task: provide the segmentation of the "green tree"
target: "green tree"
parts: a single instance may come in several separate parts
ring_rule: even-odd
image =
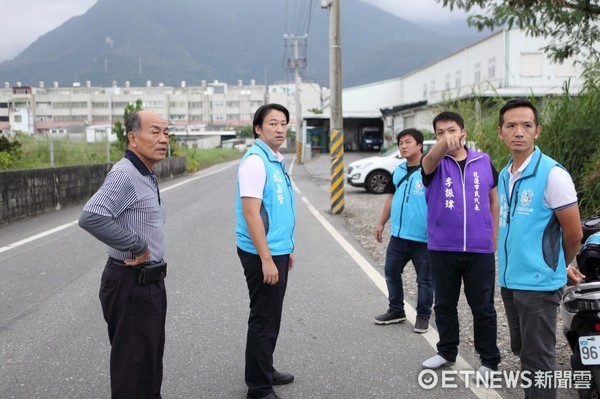
[[[124,151],[127,146],[127,139],[126,135],[125,126],[123,122],[119,121],[115,121],[113,125],[113,130],[117,136],[117,142],[120,149]],[[142,110],[142,100],[138,99],[135,103],[128,103],[124,110],[123,120],[126,121],[129,115],[134,112]]]
[[[241,127],[237,135],[238,137],[243,138],[253,138],[254,136],[254,129],[252,125],[251,124],[249,125],[245,125]]]
[[[552,39],[551,44],[543,48],[553,61],[560,62],[576,54],[582,54],[584,58],[598,60],[600,56],[598,48],[594,46],[600,38],[600,27],[598,20],[600,13],[600,0],[505,0],[501,1],[493,0],[435,0],[445,7],[463,9],[470,14],[468,18],[469,25],[477,27],[480,32],[487,28],[492,30],[497,27],[518,27],[534,37],[546,37]]]

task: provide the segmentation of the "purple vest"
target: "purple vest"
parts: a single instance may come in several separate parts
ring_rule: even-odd
[[[493,236],[494,223],[490,209],[489,194],[494,187],[494,179],[490,159],[488,154],[468,150],[464,174],[464,182],[458,162],[448,155],[444,157],[435,171],[431,182],[426,188],[426,198],[428,206],[428,233],[429,237],[428,246],[429,250],[454,252],[494,253]]]

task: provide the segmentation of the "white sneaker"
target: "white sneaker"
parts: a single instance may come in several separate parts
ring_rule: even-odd
[[[437,369],[443,366],[448,365],[454,365],[455,363],[447,360],[441,356],[437,354],[422,363],[422,367],[425,369]]]
[[[492,369],[482,365],[477,371],[474,376],[474,379],[478,382],[485,384],[489,384],[492,378],[494,370],[492,370]]]

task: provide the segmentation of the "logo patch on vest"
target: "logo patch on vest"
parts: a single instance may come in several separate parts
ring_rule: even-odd
[[[415,181],[414,188],[414,194],[422,196],[424,195],[424,187],[421,179]]]
[[[533,208],[530,207],[531,202],[534,196],[534,192],[530,189],[526,189],[521,195],[519,199],[520,206],[517,207],[517,211],[519,214],[526,215],[531,215],[533,212]]]
[[[526,189],[521,196],[520,201],[523,206],[529,206],[530,203],[534,195],[533,191],[530,189]]]

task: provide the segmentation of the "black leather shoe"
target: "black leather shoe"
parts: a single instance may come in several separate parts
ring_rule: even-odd
[[[272,377],[272,381],[273,385],[283,385],[288,384],[294,381],[294,377],[292,374],[288,373],[282,373],[275,370],[274,369]]]
[[[248,395],[247,396],[246,398],[249,399],[282,399],[274,392],[266,396],[259,398],[252,397]]]

